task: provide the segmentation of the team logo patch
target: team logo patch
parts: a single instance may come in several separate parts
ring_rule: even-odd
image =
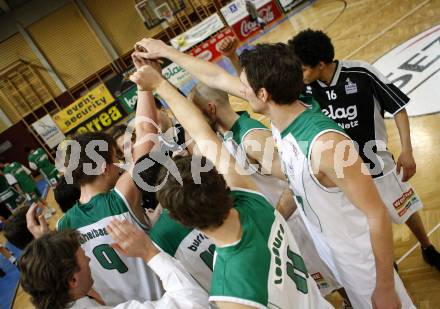
[[[357,93],[357,84],[352,82],[351,81],[348,77],[346,80],[345,90],[346,94],[352,94]]]
[[[399,216],[402,217],[411,207],[411,206],[417,202],[417,198],[412,188],[411,187],[408,191],[404,192],[400,198],[393,202],[393,206],[396,210]]]

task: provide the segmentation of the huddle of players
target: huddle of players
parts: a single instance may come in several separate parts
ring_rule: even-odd
[[[301,59],[300,46],[314,46],[300,41],[327,38],[323,33],[306,30],[290,41],[303,64],[295,55],[291,46],[284,44],[260,44],[240,55],[241,77],[232,76],[216,65],[181,53],[158,40],[146,39],[138,42],[133,58],[137,71],[130,79],[138,85],[138,102],[136,120],[146,116],[157,123],[157,111],[154,105],[151,91],[156,91],[167,103],[177,120],[184,127],[188,146],[190,138],[196,142],[187,149],[193,155],[171,158],[165,149],[154,145],[165,144],[161,136],[145,141],[145,136],[157,133],[157,128],[150,123],[136,122],[136,141],[131,152],[135,170],[121,174],[116,165],[115,141],[103,133],[85,133],[73,139],[79,147],[79,164],[66,168],[66,175],[71,174],[74,182],[80,185],[81,195],[79,202],[58,221],[58,230],[75,229],[80,233],[79,242],[89,258],[94,288],[107,305],[116,305],[128,300],[158,300],[164,292],[160,280],[142,258],[127,257],[112,246],[113,228],[106,230],[113,220],[125,220],[144,230],[159,248],[179,261],[201,286],[210,293],[209,300],[220,308],[328,308],[332,307],[322,296],[342,286],[354,308],[415,308],[393,266],[391,226],[387,211],[402,214],[380,194],[371,176],[364,172],[362,157],[358,155],[347,132],[320,111],[324,104],[301,94],[308,64]],[[361,67],[333,61],[333,56],[310,66],[315,69],[336,63],[337,69],[325,85],[317,70],[306,91],[315,95],[321,86],[331,99],[346,95],[364,96],[371,95],[378,99],[370,115],[401,112],[409,99],[364,63]],[[145,59],[169,58],[201,81],[186,98],[165,80],[151,62]],[[272,121],[272,132],[247,114],[237,115],[229,104],[227,93],[246,99],[254,111],[267,116]],[[108,146],[94,149],[106,162],[97,166],[98,173],[91,175],[84,172],[83,167],[95,161],[86,155],[86,146],[91,142],[103,141]],[[413,192],[408,203],[402,202],[408,217],[421,207],[421,202],[408,185],[399,181],[400,192],[387,198],[393,202],[404,193]],[[427,239],[422,245],[431,264],[438,266],[438,255]],[[154,212],[146,212],[139,206],[146,196],[152,205],[161,204]],[[140,182],[152,186],[163,184],[156,194],[148,194]],[[267,159],[265,149],[272,149],[271,134],[279,151]],[[342,155],[347,148],[351,154],[351,162]],[[379,173],[386,177],[394,167],[385,172],[386,164]],[[176,302],[172,305],[180,309],[189,305]],[[387,150],[377,147],[376,156]],[[73,157],[73,145],[67,158]],[[390,187],[396,184],[389,181],[384,184]],[[339,89],[338,78],[344,78]],[[133,227],[125,222],[127,230]],[[345,79],[347,72],[354,73]],[[382,100],[387,95],[392,99]]]

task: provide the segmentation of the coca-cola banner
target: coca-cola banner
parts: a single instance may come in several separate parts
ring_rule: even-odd
[[[290,10],[294,7],[300,4],[301,3],[305,2],[305,0],[278,0],[284,12],[286,12]]]
[[[246,10],[245,1],[241,0],[235,0],[230,3],[221,9],[221,11],[227,22],[231,26],[240,40],[245,40],[260,29],[257,21],[252,21],[247,11]],[[256,6],[259,16],[268,24],[276,20],[281,17],[281,13],[274,0],[251,0]]]
[[[212,61],[221,55],[219,51],[218,46],[223,39],[228,36],[231,37],[235,37],[234,32],[229,28],[216,34],[210,37],[209,39],[195,47],[189,52],[191,55],[208,61]]]

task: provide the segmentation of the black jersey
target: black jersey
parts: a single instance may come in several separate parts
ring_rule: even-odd
[[[387,150],[387,136],[384,118],[385,111],[393,115],[400,111],[409,102],[409,98],[395,86],[375,68],[371,65],[362,61],[337,61],[337,68],[329,86],[318,80],[306,86],[306,93],[313,96],[319,103],[323,113],[338,123],[359,146],[359,152],[364,161],[370,169],[373,177],[379,177],[393,169],[395,165],[392,156]]]

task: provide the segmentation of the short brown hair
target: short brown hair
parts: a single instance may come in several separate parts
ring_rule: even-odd
[[[92,164],[94,169],[96,166],[96,162],[86,154],[86,147],[90,142],[95,141],[101,141],[107,144],[108,146],[107,150],[99,150],[98,147],[94,147],[94,149],[98,155],[102,156],[107,164],[113,164],[113,154],[117,154],[116,153],[117,146],[114,139],[109,135],[105,133],[101,132],[86,132],[76,136],[71,140],[78,142],[80,146],[79,163],[77,167],[71,170],[74,183],[81,185],[92,182],[95,180],[98,175],[89,175],[84,172],[84,164]],[[71,161],[72,154],[72,146],[68,145],[66,153],[65,166],[67,167],[70,159]]]
[[[7,240],[12,244],[18,248],[22,250],[31,242],[34,238],[27,228],[26,215],[27,211],[29,210],[29,206],[23,206],[16,209],[13,213],[6,221],[4,228],[4,235]]]
[[[35,240],[28,245],[24,251],[18,263],[21,275],[21,284],[24,290],[31,295],[32,303],[39,309],[65,309],[73,300],[69,292],[69,282],[73,277],[74,274],[80,270],[76,257],[76,252],[80,248],[79,233],[74,230],[65,230],[61,232],[51,232]]]
[[[175,162],[184,184],[182,186],[175,177],[163,167],[158,178],[158,183],[161,183],[165,177],[168,177],[166,183],[157,193],[157,199],[164,208],[168,209],[171,217],[185,226],[198,229],[215,228],[222,225],[233,205],[233,200],[230,195],[230,191],[222,175],[214,168],[207,172],[200,172],[200,184],[196,184],[193,179],[191,162],[194,158],[204,166],[209,162],[205,157],[187,156],[176,159]]]

